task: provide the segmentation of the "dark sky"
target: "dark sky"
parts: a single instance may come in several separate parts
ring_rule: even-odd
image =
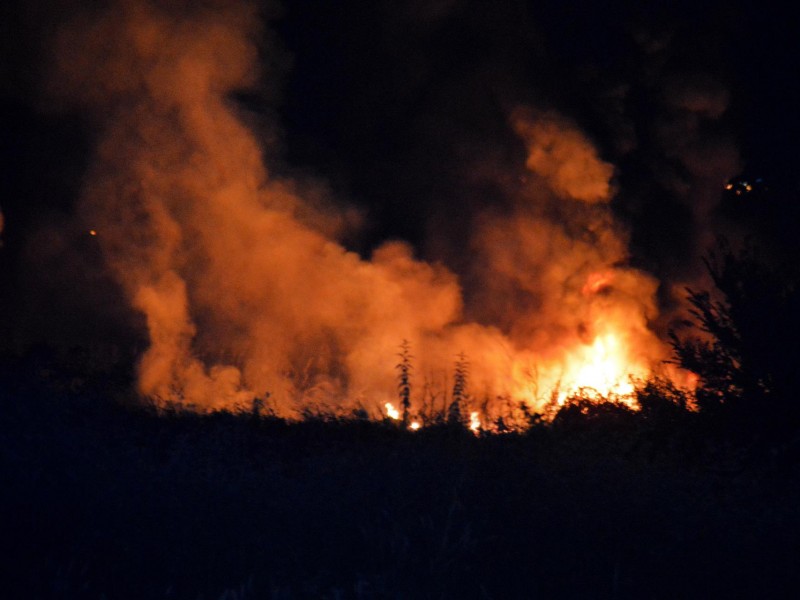
[[[235,100],[263,139],[270,140],[266,153],[280,172],[326,180],[335,201],[355,205],[366,214],[365,228],[346,243],[364,254],[387,236],[412,240],[422,257],[443,260],[459,273],[464,271],[463,233],[481,208],[501,209],[513,202],[514,181],[524,173],[524,147],[508,125],[509,112],[520,105],[556,111],[578,124],[616,168],[615,212],[630,232],[634,262],[664,279],[679,279],[696,269],[702,242],[717,232],[746,231],[778,242],[782,252],[795,252],[793,232],[797,219],[800,84],[798,80],[797,17],[788,10],[741,2],[612,2],[408,0],[342,1],[286,0],[271,21],[263,54],[280,72]],[[2,113],[4,246],[0,251],[0,333],[4,339],[89,338],[105,330],[91,323],[118,323],[119,300],[113,284],[99,273],[96,247],[68,228],[92,148],[92,125],[80,115],[56,110],[41,98],[45,43],[60,21],[83,3],[15,1],[3,5]],[[738,176],[764,179],[769,189],[746,199],[723,197],[724,182]],[[88,310],[93,319],[70,318]],[[87,285],[103,293],[85,296]]]
[[[394,235],[413,239],[431,251],[451,223],[457,236],[464,216],[474,204],[503,202],[499,171],[510,177],[522,149],[507,127],[507,112],[519,103],[556,110],[577,121],[616,167],[620,190],[614,205],[632,229],[634,243],[646,265],[656,269],[675,257],[694,257],[697,231],[714,225],[694,222],[692,203],[717,204],[720,196],[709,197],[711,182],[699,182],[700,161],[725,161],[716,168],[714,185],[720,193],[726,179],[742,174],[769,179],[774,195],[792,196],[797,190],[797,156],[793,148],[800,132],[796,18],[748,4],[695,2],[644,3],[636,2],[571,3],[553,2],[301,2],[288,2],[284,18],[275,25],[292,60],[280,109],[288,163],[307,165],[329,177],[347,198],[371,210],[375,238]]]

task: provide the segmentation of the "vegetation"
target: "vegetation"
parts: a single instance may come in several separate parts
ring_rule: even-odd
[[[720,423],[747,431],[762,429],[771,435],[795,435],[800,428],[800,403],[796,397],[798,365],[800,361],[800,347],[797,336],[800,331],[800,293],[796,265],[778,266],[776,261],[766,262],[751,245],[734,252],[723,239],[717,251],[709,255],[705,264],[716,289],[709,291],[688,290],[696,326],[701,335],[682,337],[673,332],[672,339],[677,363],[700,376],[697,397],[698,407]]]
[[[735,253],[724,247],[707,261],[716,289],[690,293],[696,324],[694,336],[673,337],[676,361],[700,375],[697,397],[691,398],[665,381],[646,381],[636,390],[637,411],[617,402],[575,397],[545,418],[505,399],[507,411],[490,424],[494,434],[469,431],[469,364],[464,354],[457,357],[450,396],[424,385],[412,388],[413,358],[408,342],[401,344],[396,371],[402,419],[371,420],[362,411],[347,415],[311,413],[297,423],[275,417],[265,396],[240,411],[199,414],[174,407],[145,406],[131,398],[131,362],[106,353],[61,355],[45,349],[0,359],[0,459],[4,598],[80,599],[419,598],[628,598],[789,597],[800,591],[800,512],[800,441],[793,381],[798,349],[775,349],[793,339],[798,315],[795,279],[761,267],[751,252]],[[412,390],[425,407],[420,431],[410,430]]]
[[[112,398],[107,392],[126,378],[126,370],[95,373],[92,380],[61,371],[55,356],[6,359],[0,379],[2,492],[4,557],[4,598],[521,598],[533,597],[652,598],[745,596],[776,597],[800,584],[797,572],[800,488],[796,461],[790,450],[737,445],[713,434],[698,412],[687,411],[683,395],[662,382],[651,382],[638,391],[639,412],[618,404],[571,399],[549,423],[531,416],[529,430],[487,436],[445,422],[411,432],[398,421],[319,415],[293,424],[270,415],[260,403],[243,412],[203,414],[129,404],[124,393]]]
[[[459,354],[458,359],[455,365],[452,398],[448,408],[447,417],[447,423],[455,425],[460,425],[464,423],[464,411],[468,398],[469,364],[465,354],[463,352]]]

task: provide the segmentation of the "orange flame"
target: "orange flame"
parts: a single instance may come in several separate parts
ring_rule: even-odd
[[[473,433],[478,434],[481,429],[481,422],[479,417],[479,413],[476,411],[472,411],[470,414],[469,428]]]
[[[635,389],[630,377],[646,377],[648,370],[642,366],[629,361],[627,349],[622,346],[619,337],[612,333],[607,333],[596,337],[592,343],[575,349],[568,357],[565,364],[564,389],[561,401],[570,395],[579,394],[583,390],[593,391],[603,397],[616,396],[623,397],[630,396]]]
[[[401,418],[398,410],[394,407],[392,403],[388,402],[385,405],[386,413],[389,418],[394,420],[398,420]]]

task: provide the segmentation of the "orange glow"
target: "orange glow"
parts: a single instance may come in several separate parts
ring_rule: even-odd
[[[599,273],[593,273],[589,275],[585,284],[582,289],[582,293],[585,295],[595,294],[601,291],[605,288],[610,285],[613,279],[613,272],[601,272]]]
[[[657,280],[630,265],[626,234],[609,207],[614,191],[614,170],[579,126],[565,115],[523,106],[509,113],[507,134],[519,136],[528,154],[516,164],[498,165],[498,181],[518,181],[503,201],[506,209],[476,213],[462,236],[471,258],[463,279],[445,264],[423,260],[420,251],[403,241],[386,241],[366,257],[349,250],[341,240],[359,238],[361,217],[316,182],[277,177],[263,157],[273,155],[239,118],[230,97],[255,84],[260,51],[252,41],[260,38],[254,5],[234,3],[191,4],[119,2],[116,10],[96,13],[65,25],[55,37],[52,93],[98,118],[98,146],[82,192],[80,211],[92,224],[108,270],[146,326],[149,343],[138,364],[138,393],[157,402],[182,402],[201,411],[240,406],[268,391],[280,416],[299,416],[307,406],[341,409],[364,407],[376,418],[401,419],[401,412],[388,400],[397,389],[396,354],[403,339],[413,351],[412,411],[452,389],[453,356],[469,356],[469,397],[479,394],[527,404],[534,411],[588,388],[602,395],[624,396],[632,391],[631,377],[644,378],[670,354],[649,325],[658,319]],[[469,426],[475,432],[492,422],[494,406],[486,407],[484,423],[471,411]],[[424,378],[434,383],[424,399]]]
[[[472,411],[470,414],[469,428],[473,433],[478,434],[481,429],[481,422],[479,418],[479,413],[476,411]]]
[[[570,353],[566,361],[563,383],[562,401],[571,395],[579,394],[584,390],[595,392],[603,397],[614,396],[626,397],[633,393],[634,389],[631,377],[645,378],[649,372],[645,367],[629,361],[628,351],[621,343],[619,338],[613,332],[596,337],[591,344],[579,347]]]

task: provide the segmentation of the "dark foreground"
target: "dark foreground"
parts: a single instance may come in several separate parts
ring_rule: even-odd
[[[553,426],[536,426],[526,434],[477,437],[458,427],[440,426],[412,434],[391,424],[351,420],[312,420],[295,425],[251,414],[194,415],[125,408],[97,391],[73,391],[7,382],[0,389],[0,507],[2,511],[2,598],[180,599],[313,598],[795,598],[800,590],[800,481],[792,443],[777,445],[755,440],[733,442],[710,432],[689,415],[649,418],[610,411],[564,418]]]

